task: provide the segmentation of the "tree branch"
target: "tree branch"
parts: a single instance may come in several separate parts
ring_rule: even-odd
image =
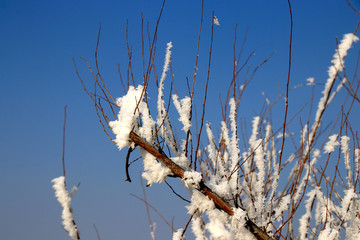
[[[154,156],[170,169],[173,174],[177,177],[184,179],[185,170],[178,165],[169,158],[143,139],[138,135],[132,131],[130,133],[130,139],[137,145],[141,147],[148,152]],[[234,211],[230,204],[224,200],[214,192],[201,181],[199,184],[199,191],[210,198],[215,204],[217,208],[222,210],[232,216],[234,215]],[[274,240],[270,236],[247,217],[245,227],[248,230],[259,240]]]

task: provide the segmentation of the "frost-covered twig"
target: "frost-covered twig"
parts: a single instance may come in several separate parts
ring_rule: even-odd
[[[74,220],[71,205],[71,199],[73,195],[77,192],[79,186],[74,186],[69,193],[66,187],[65,170],[65,141],[66,119],[66,115],[67,105],[64,108],[64,114],[63,137],[63,145],[62,158],[63,176],[57,177],[59,178],[55,178],[51,181],[53,184],[53,188],[55,191],[55,195],[58,201],[62,207],[62,213],[63,225],[64,229],[68,232],[69,236],[75,240],[81,239],[80,238],[77,226]]]
[[[65,177],[61,176],[52,180],[54,191],[55,189],[55,195],[58,201],[62,207],[63,208],[62,212],[63,226],[64,228],[72,239],[76,240],[80,239],[78,229],[73,217],[71,205],[71,197],[66,188]]]
[[[312,144],[315,138],[315,136],[320,125],[322,117],[327,106],[330,103],[329,98],[337,76],[343,69],[344,58],[346,57],[348,51],[351,47],[353,43],[358,41],[358,37],[351,33],[345,34],[335,53],[331,62],[333,64],[329,67],[328,74],[329,76],[326,82],[324,90],[322,91],[323,95],[319,101],[318,106],[315,117],[315,120],[309,135],[309,143],[307,147],[307,152],[309,152]]]

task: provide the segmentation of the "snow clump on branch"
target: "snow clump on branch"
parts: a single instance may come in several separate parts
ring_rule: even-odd
[[[111,121],[110,120],[109,125],[116,136],[115,140],[114,140],[119,149],[120,150],[127,146],[131,146],[132,145],[129,138],[130,132],[135,128],[137,119],[140,114],[139,109],[145,107],[147,108],[146,104],[142,101],[143,97],[143,86],[139,85],[136,89],[131,85],[126,95],[122,97],[117,99],[116,102],[120,110],[118,114],[117,120]]]

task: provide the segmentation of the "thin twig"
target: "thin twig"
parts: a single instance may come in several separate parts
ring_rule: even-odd
[[[196,170],[198,151],[200,143],[201,136],[202,130],[204,123],[205,109],[206,105],[207,95],[208,86],[210,75],[211,60],[212,52],[213,41],[214,23],[214,11],[212,14],[212,20],[211,37],[209,53],[208,68],[206,81],[204,97],[201,120],[200,127],[198,134],[197,144],[195,152],[194,163],[193,165],[194,167],[195,172]]]
[[[130,165],[129,162],[129,160],[131,152],[135,149],[130,147],[128,150],[125,163],[126,179],[124,181],[132,182],[131,181],[131,179],[129,174],[129,170],[128,170]]]
[[[149,209],[149,205],[146,198],[146,193],[143,182],[142,178],[140,176],[140,182],[143,193],[143,199],[140,199],[145,203],[146,211],[149,223],[149,224],[152,228],[153,225],[150,214]],[[151,229],[152,231],[155,229]]]
[[[95,230],[97,237],[98,240],[101,240],[101,238],[98,230],[95,224],[93,224],[93,226]]]
[[[65,177],[65,137],[66,121],[66,115],[67,105],[65,105],[64,110],[64,118],[63,133],[63,143],[62,158],[63,176]]]
[[[201,13],[200,24],[199,28],[197,45],[196,56],[195,61],[194,72],[191,96],[190,115],[190,120],[191,120],[193,113],[193,99],[195,88],[196,77],[197,75],[199,51],[200,44],[201,32],[203,20],[203,14],[204,4],[204,0],[202,0],[201,5]],[[185,144],[185,155],[187,158],[188,154],[188,150],[187,152],[188,147],[188,143],[190,139],[190,131],[188,131],[187,134],[187,136]],[[190,159],[191,161],[193,160],[191,159]],[[195,154],[196,156],[196,153]]]
[[[286,87],[285,106],[285,108],[284,119],[283,124],[282,143],[279,158],[279,167],[281,167],[281,163],[282,159],[283,151],[285,143],[286,126],[288,109],[289,88],[290,77],[291,69],[291,64],[292,46],[292,42],[293,24],[292,9],[291,7],[290,0],[288,0],[289,11],[290,17],[290,34],[289,47],[288,66],[288,73]]]
[[[159,211],[144,199],[134,194],[130,193],[130,195],[138,199],[139,200],[143,201],[146,205],[148,207],[149,207],[157,213],[162,219],[172,230],[172,231],[176,231],[173,227],[163,216]]]
[[[186,202],[190,203],[192,202],[186,199],[176,192],[170,184],[166,181],[164,181],[169,188],[171,189],[174,194],[184,201],[186,201]]]
[[[190,217],[185,226],[182,233],[182,235],[183,237],[185,233],[194,215],[195,213],[196,215],[197,209]]]

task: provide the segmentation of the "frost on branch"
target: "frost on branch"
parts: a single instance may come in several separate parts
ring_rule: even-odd
[[[181,228],[179,229],[175,232],[173,234],[172,240],[183,240],[186,238],[183,238],[183,235],[184,229]]]
[[[137,120],[140,114],[139,110],[145,107],[148,108],[142,100],[143,96],[143,86],[139,85],[136,89],[131,85],[126,95],[122,97],[117,99],[116,102],[120,110],[117,117],[119,119],[109,122],[109,125],[116,137],[114,140],[119,149],[120,150],[127,146],[132,146],[131,142],[129,138],[130,132],[135,128]]]
[[[191,203],[188,207],[187,205],[188,213],[191,215],[198,211],[201,213],[202,213],[208,210],[216,208],[215,207],[214,202],[208,198],[208,197],[196,190],[194,190],[191,197]]]
[[[127,146],[134,147],[134,146],[129,137],[131,131],[137,130],[141,136],[145,138],[147,141],[152,142],[154,138],[153,133],[153,127],[155,126],[155,122],[151,118],[147,104],[143,100],[143,86],[139,85],[136,89],[131,85],[127,94],[116,101],[116,102],[120,109],[117,120],[110,122],[109,124],[116,137],[114,140],[120,150]],[[141,149],[142,158],[145,172],[141,175],[148,181],[148,186],[156,182],[162,182],[171,172],[170,170],[157,161],[155,157],[146,151]],[[140,117],[142,121],[142,125],[139,125],[138,120]]]
[[[328,78],[326,82],[324,90],[322,91],[323,95],[318,104],[317,113],[316,111],[315,121],[310,138],[311,142],[316,130],[320,123],[321,119],[321,115],[330,101],[329,102],[330,93],[336,79],[337,73],[343,71],[344,64],[344,60],[346,56],[348,51],[351,47],[353,43],[359,41],[358,37],[350,33],[349,34],[345,34],[338,47],[333,57],[332,64],[328,70]],[[332,96],[331,100],[334,98]]]
[[[315,84],[315,79],[312,77],[308,77],[310,78],[306,79],[307,83],[305,84],[308,86],[314,86]]]
[[[213,209],[206,212],[206,213],[209,219],[209,221],[206,225],[205,227],[209,232],[212,238],[212,239],[227,240],[231,240],[235,239],[234,233],[230,230],[232,230],[230,225],[229,222],[230,217],[225,213],[217,209]]]
[[[180,155],[182,156],[176,157],[171,158],[172,161],[184,169],[188,169],[189,165],[189,159],[184,155]]]
[[[55,195],[58,201],[62,207],[63,208],[62,212],[63,226],[64,228],[68,233],[71,238],[75,240],[79,239],[78,230],[73,218],[71,206],[71,197],[66,188],[65,180],[65,176],[61,176],[57,178],[56,178],[51,181],[53,183],[53,187],[55,191]]]
[[[160,136],[164,137],[167,142],[170,143],[171,148],[176,151],[175,142],[172,130],[171,129],[171,125],[169,117],[167,110],[165,106],[165,102],[163,98],[164,94],[163,92],[164,90],[164,82],[168,71],[171,58],[171,52],[172,44],[170,41],[167,45],[165,59],[163,69],[163,71],[160,79],[158,88],[157,107],[158,114],[157,115],[157,124],[160,129],[159,134]]]
[[[247,213],[242,209],[238,208],[234,210],[234,216],[231,217],[231,227],[233,230],[235,237],[235,239],[241,239],[254,240],[256,239],[253,234],[252,234],[244,227],[246,224],[246,219],[248,218]]]
[[[175,93],[173,96],[172,95],[174,105],[176,108],[180,116],[179,120],[183,125],[185,127],[181,128],[187,133],[189,131],[192,124],[190,120],[191,119],[190,115],[191,109],[191,99],[190,97],[186,97],[179,102],[178,97]]]
[[[351,177],[352,176],[350,162],[349,144],[350,138],[347,136],[342,136],[341,139],[340,144],[341,142],[342,152],[344,156],[344,159],[345,165],[347,172],[348,186],[350,187],[352,186]]]
[[[330,153],[334,151],[336,146],[340,145],[339,144],[339,142],[337,140],[337,134],[335,134],[329,137],[329,141],[326,143],[325,148],[325,153]]]
[[[169,168],[165,167],[162,163],[158,162],[154,156],[142,149],[140,149],[142,155],[144,168],[144,172],[142,175],[143,178],[147,180],[147,185],[151,185],[154,183],[159,183],[165,181],[167,176],[172,174]]]
[[[220,24],[218,19],[215,15],[213,18],[213,20],[214,24],[219,26]]]

